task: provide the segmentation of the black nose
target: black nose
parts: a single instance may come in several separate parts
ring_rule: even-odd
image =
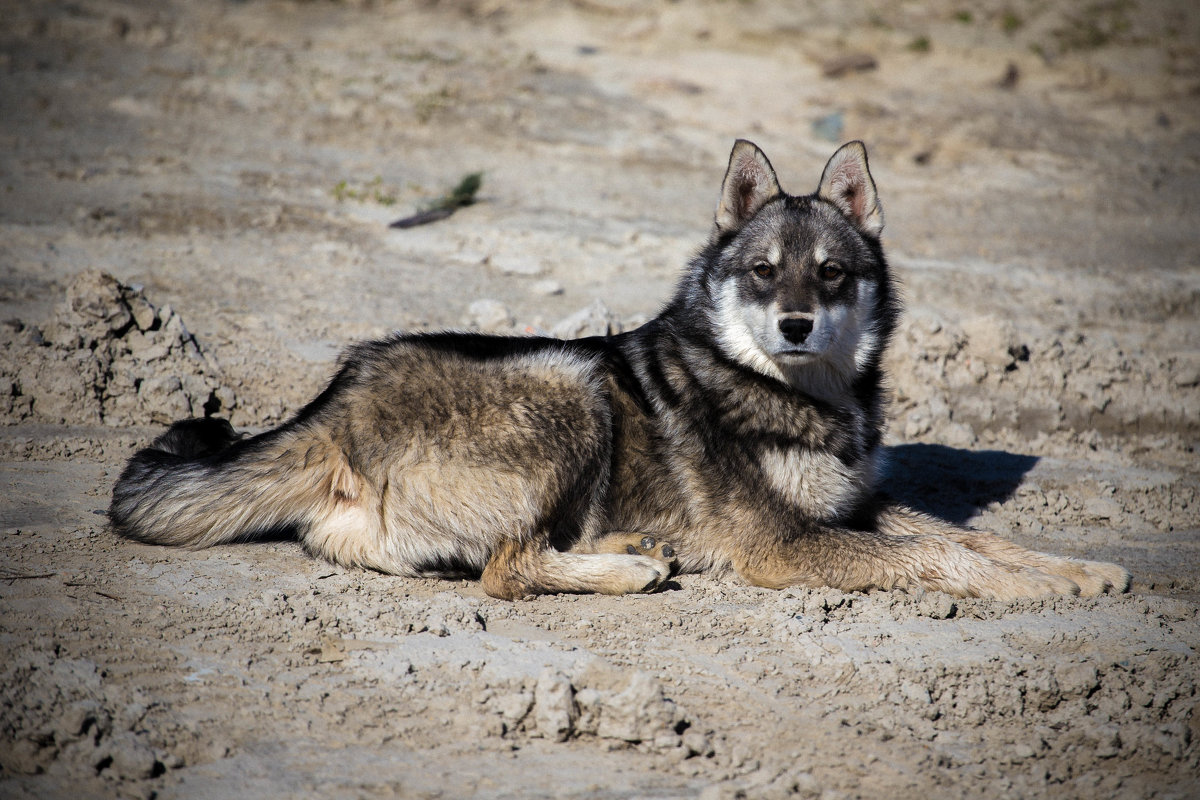
[[[803,343],[807,336],[812,331],[813,325],[813,321],[808,318],[801,317],[799,318],[786,318],[779,321],[779,328],[784,337],[792,344],[799,344]]]

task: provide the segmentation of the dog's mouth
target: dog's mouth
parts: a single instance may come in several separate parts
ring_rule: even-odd
[[[773,354],[773,358],[789,361],[799,361],[812,359],[819,355],[817,351],[795,348],[790,348],[777,351]]]

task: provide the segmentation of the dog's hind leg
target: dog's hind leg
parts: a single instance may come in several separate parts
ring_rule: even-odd
[[[671,572],[669,563],[649,556],[628,554],[561,552],[538,542],[510,539],[503,542],[493,551],[481,578],[483,588],[489,595],[502,599],[518,599],[527,595],[554,593],[587,593],[620,594],[654,591],[667,579]]]
[[[988,532],[964,529],[902,506],[888,505],[877,516],[877,524],[880,531],[899,535],[915,535],[930,534],[942,536],[1011,569],[1038,570],[1068,579],[1078,586],[1081,594],[1087,596],[1098,595],[1109,591],[1120,593],[1128,590],[1131,578],[1128,571],[1116,564],[1075,559],[1029,550]]]

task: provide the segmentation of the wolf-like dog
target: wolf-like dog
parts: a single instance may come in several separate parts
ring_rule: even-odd
[[[752,143],[739,139],[732,150],[710,238],[682,274],[673,296],[654,320],[625,334],[569,340],[456,333],[397,335],[348,347],[326,389],[282,427],[246,439],[218,419],[184,420],[132,457],[115,487],[109,515],[116,532],[145,542],[198,547],[287,531],[310,551],[335,562],[407,576],[480,576],[485,592],[501,599],[562,592],[632,593],[659,589],[673,572],[732,571],[753,585],[923,590],[996,598],[1125,591],[1131,576],[1120,566],[1029,551],[991,534],[957,527],[878,496],[886,399],[882,356],[899,318],[899,302],[880,241],[884,218],[862,142],[844,144],[827,163],[815,194],[785,194],[767,157]]]

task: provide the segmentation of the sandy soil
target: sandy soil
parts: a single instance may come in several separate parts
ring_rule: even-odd
[[[1200,464],[1200,11],[1186,1],[845,4],[542,2],[325,3],[0,0],[0,320],[0,792],[0,796],[327,797],[1192,797],[1200,783]],[[633,325],[653,314],[686,257],[706,236],[729,146],[738,135],[762,144],[789,190],[809,191],[837,141],[865,139],[888,218],[885,239],[909,306],[895,349],[891,491],[939,516],[1002,532],[1026,546],[1123,563],[1137,576],[1130,595],[1017,603],[810,590],[770,591],[694,576],[652,596],[494,601],[470,583],[409,580],[328,566],[286,540],[184,552],[118,541],[101,517],[121,462],[176,417],[215,411],[250,429],[276,424],[320,388],[342,343],[392,330],[458,326],[580,334]],[[402,232],[386,228],[477,169],[486,173],[480,202],[439,223]]]

